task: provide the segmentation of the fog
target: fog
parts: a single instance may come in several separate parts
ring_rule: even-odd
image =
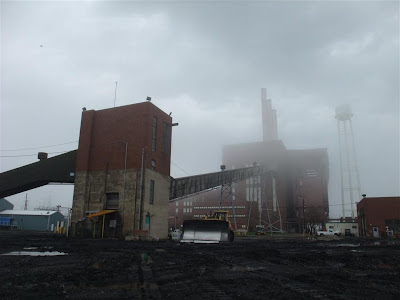
[[[200,3],[190,1],[122,2],[98,1],[72,2],[9,2],[1,1],[1,73],[0,172],[5,171],[37,161],[37,151],[50,152],[50,157],[77,148],[82,107],[98,110],[114,106],[115,81],[118,81],[116,106],[142,102],[150,95],[153,103],[172,116],[179,125],[173,129],[171,176],[178,177],[218,171],[222,156],[222,145],[262,141],[260,89],[265,86],[278,116],[278,135],[288,149],[328,148],[330,164],[329,200],[331,216],[339,216],[340,193],[338,141],[335,107],[345,103],[351,106],[362,193],[372,196],[400,196],[399,120],[399,3],[395,1],[264,2],[254,1],[208,1]],[[71,207],[73,186],[51,185],[27,192],[30,209],[42,205]],[[6,198],[18,209],[23,208],[26,192]]]

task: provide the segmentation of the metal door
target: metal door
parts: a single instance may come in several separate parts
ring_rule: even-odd
[[[373,237],[379,237],[379,230],[377,226],[374,226],[373,229]]]

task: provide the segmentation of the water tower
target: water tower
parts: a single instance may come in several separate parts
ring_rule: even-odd
[[[361,198],[361,190],[356,154],[353,130],[351,119],[353,115],[349,106],[348,105],[337,106],[335,118],[337,119],[339,142],[340,171],[341,187],[342,209],[342,217],[349,217],[356,218],[356,206],[355,201],[359,201]]]

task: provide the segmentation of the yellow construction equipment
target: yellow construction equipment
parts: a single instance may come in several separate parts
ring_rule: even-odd
[[[234,239],[234,234],[231,228],[230,222],[228,218],[228,211],[218,210],[220,211],[215,211],[213,215],[208,216],[206,215],[204,219],[200,220],[185,220],[183,223],[183,236],[180,242],[206,243],[232,242]]]

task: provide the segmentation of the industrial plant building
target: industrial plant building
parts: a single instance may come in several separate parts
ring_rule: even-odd
[[[79,143],[76,159],[75,180],[72,215],[72,234],[79,236],[105,237],[122,236],[130,236],[141,233],[160,238],[167,238],[168,230],[168,210],[170,179],[171,133],[172,118],[148,101],[141,103],[101,110],[83,110],[82,115]]]
[[[358,224],[359,228],[360,236],[365,237],[375,237],[395,236],[400,237],[400,197],[364,197],[357,205]]]
[[[278,139],[278,130],[276,112],[272,107],[271,100],[266,98],[266,90],[262,88],[261,95],[262,109],[263,141],[244,144],[225,145],[222,150],[222,163],[227,170],[237,169],[259,165],[265,166],[268,171],[260,176],[254,177],[209,191],[178,200],[170,204],[169,213],[169,228],[181,227],[183,220],[200,218],[219,208],[229,210],[230,219],[234,228],[253,231],[263,227],[267,230],[297,232],[304,230],[305,224],[314,221],[324,222],[329,214],[328,196],[329,166],[327,149],[288,150],[282,141]]]
[[[95,111],[83,108],[78,149],[49,159],[43,159],[35,163],[0,174],[0,197],[5,197],[54,182],[75,184],[70,232],[72,236],[93,237],[117,237],[144,236],[167,238],[168,228],[181,226],[184,219],[203,218],[205,214],[220,208],[227,209],[234,229],[253,230],[260,226],[275,231],[301,232],[312,219],[325,220],[329,212],[327,192],[328,180],[328,160],[327,149],[288,150],[278,136],[276,113],[263,88],[262,96],[263,140],[255,143],[225,145],[222,150],[223,175],[219,172],[175,179],[170,177],[171,145],[172,118],[149,101],[141,103]]]
[[[10,225],[17,229],[24,230],[49,231],[53,231],[54,227],[61,226],[60,223],[64,221],[64,216],[60,212],[54,211],[39,211],[17,210],[5,210],[0,212],[0,217],[5,218],[5,217],[10,218],[11,222]]]

